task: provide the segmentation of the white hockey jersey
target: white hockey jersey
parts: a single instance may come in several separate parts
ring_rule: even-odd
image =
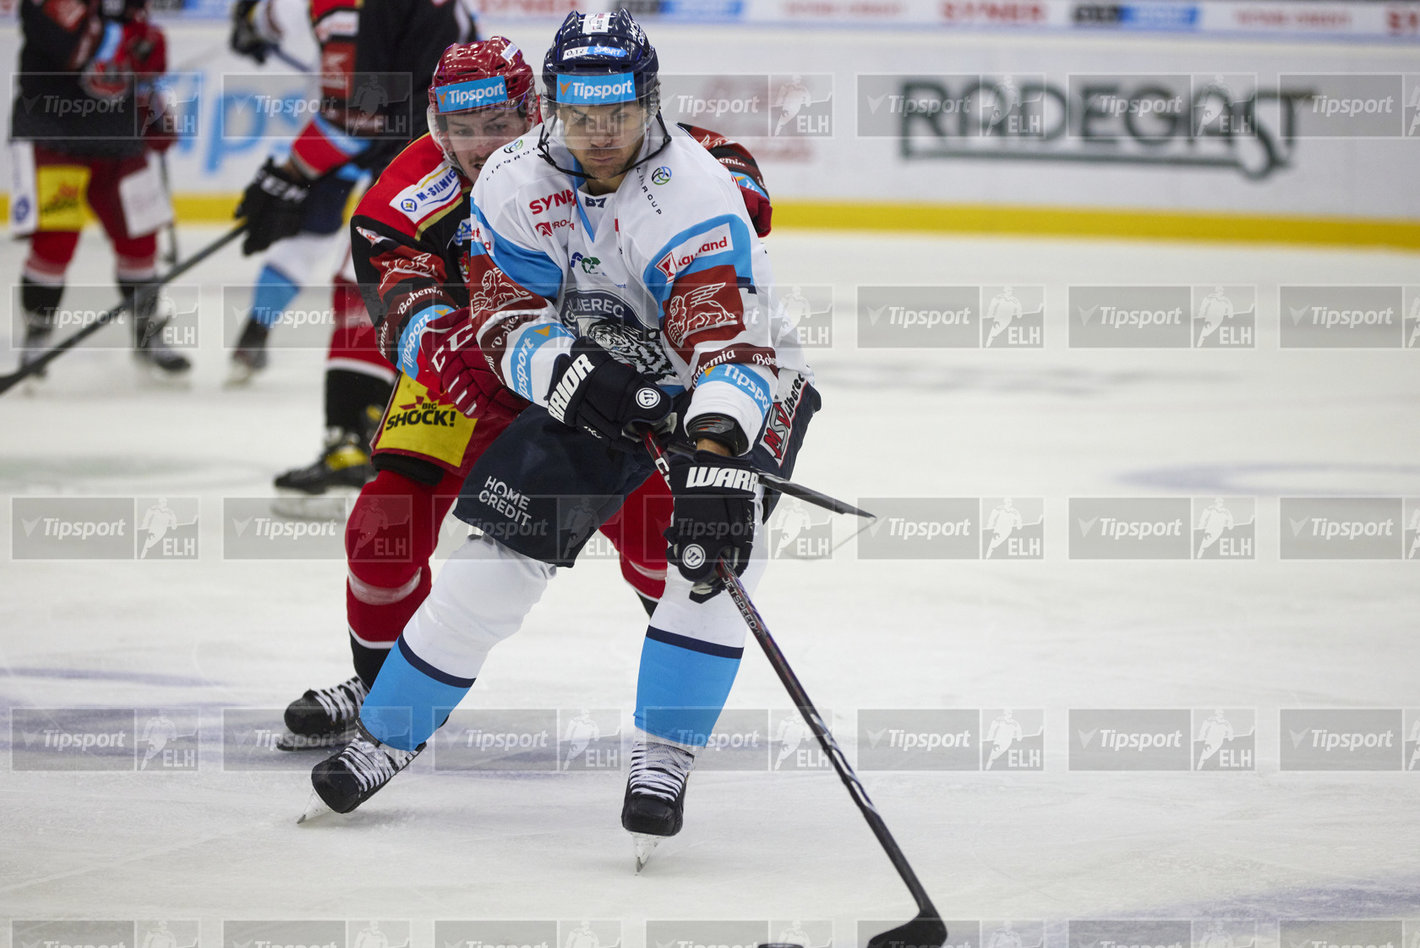
[[[616,192],[596,196],[580,188],[581,180],[556,169],[538,153],[539,126],[495,154],[478,177],[473,194],[470,290],[480,346],[506,383],[526,399],[545,406],[556,358],[570,350],[575,336],[586,336],[651,378],[671,395],[694,388],[688,419],[711,412],[732,416],[752,440],[782,384],[809,372],[792,325],[775,302],[768,256],[747,216],[739,190],[729,173],[696,140],[672,125],[668,145],[630,170]],[[648,134],[642,158],[665,141],[658,122]],[[573,156],[555,145],[552,154],[561,167],[577,168]]]

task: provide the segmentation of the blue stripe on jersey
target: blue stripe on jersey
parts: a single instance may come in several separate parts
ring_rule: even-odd
[[[648,627],[641,658],[634,719],[637,726],[649,734],[692,746],[705,746],[726,701],[738,669],[742,650],[723,647]]]
[[[732,176],[738,186],[743,189],[749,190],[768,199],[767,192],[750,176],[742,173],[732,172]]]
[[[532,390],[532,360],[541,347],[556,338],[576,339],[575,335],[560,324],[549,324],[524,327],[518,331],[516,342],[512,346],[510,385],[519,395],[530,401],[537,400]],[[547,392],[536,393],[545,397]]]
[[[740,391],[750,396],[759,408],[761,415],[767,414],[772,402],[772,397],[768,386],[760,376],[735,365],[726,363],[714,366],[702,373],[697,387],[710,383],[725,383],[732,384]]]
[[[429,322],[448,313],[453,312],[453,308],[445,304],[433,304],[417,312],[409,321],[401,334],[398,353],[398,368],[406,375],[414,379],[418,373],[418,364],[417,359],[421,337]]]
[[[383,743],[404,750],[413,750],[426,741],[459,703],[473,684],[473,679],[462,679],[442,672],[413,653],[401,637],[386,659],[374,684],[361,709],[360,719],[367,731]]]
[[[251,318],[264,327],[269,328],[273,326],[300,291],[300,285],[271,264],[265,264],[259,274],[252,301]]]
[[[332,124],[318,113],[313,120],[317,127],[325,138],[339,150],[346,155],[352,157],[360,154],[370,147],[372,140],[356,138],[345,133]]]
[[[92,62],[107,62],[115,57],[119,49],[123,34],[123,27],[117,20],[111,20],[106,23],[99,46],[92,58]]]
[[[547,299],[555,300],[560,292],[563,278],[562,269],[542,250],[524,248],[508,240],[496,232],[475,203],[471,210],[485,237],[491,240],[493,247],[490,255],[494,264],[509,277],[527,289]],[[485,248],[476,240],[470,249],[473,254],[486,253]]]
[[[651,261],[642,274],[642,279],[648,290],[663,307],[669,297],[675,280],[686,275],[714,266],[729,265],[734,267],[739,285],[743,287],[753,287],[753,275],[750,257],[751,240],[749,230],[740,218],[730,213],[714,217],[678,233],[651,256]],[[681,246],[699,235],[708,235],[721,226],[729,228],[729,244],[722,249],[706,249],[704,243],[686,251]]]

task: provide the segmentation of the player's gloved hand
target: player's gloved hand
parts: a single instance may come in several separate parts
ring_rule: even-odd
[[[477,342],[474,325],[471,321],[469,308],[462,307],[430,321],[421,333],[419,339],[417,380],[433,393],[442,393],[459,411],[471,417],[477,416],[483,406],[493,402],[515,412],[528,404],[510,389],[506,388],[490,366]]]
[[[262,35],[255,23],[259,0],[239,0],[231,7],[232,26],[228,45],[234,53],[249,58],[263,65],[275,44]]]
[[[588,338],[579,336],[574,342],[572,352],[559,357],[555,363],[547,408],[550,415],[568,426],[580,429],[594,436],[628,448],[639,441],[643,430],[666,431],[675,427],[672,399],[649,379],[632,367],[621,362]]]
[[[755,503],[758,481],[755,468],[746,457],[725,456],[706,450],[697,450],[693,457],[674,455],[669,458],[671,491],[674,501],[672,520],[666,532],[668,561],[693,585],[691,600],[703,603],[722,588],[716,576],[716,565],[722,560],[738,575],[742,575],[750,559],[755,533]]]
[[[246,190],[234,216],[247,219],[247,229],[242,248],[244,254],[249,255],[265,250],[275,242],[294,235],[300,231],[304,213],[304,206],[310,192],[310,183],[294,172],[278,165],[269,157]]]

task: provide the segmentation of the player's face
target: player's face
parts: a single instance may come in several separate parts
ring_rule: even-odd
[[[647,120],[646,110],[639,103],[630,102],[606,105],[561,105],[557,107],[557,115],[562,124],[567,147],[591,179],[614,186],[619,183],[625,170],[641,147]]]
[[[514,109],[484,109],[476,111],[447,115],[444,119],[448,143],[464,171],[475,179],[492,153],[527,130],[529,126],[525,118]]]

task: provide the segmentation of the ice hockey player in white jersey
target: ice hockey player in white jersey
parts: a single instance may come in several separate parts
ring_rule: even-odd
[[[474,682],[492,646],[516,631],[558,567],[571,567],[590,534],[586,512],[603,521],[655,470],[639,439],[647,429],[688,439],[696,451],[670,461],[674,511],[667,537],[671,572],[645,634],[634,712],[638,730],[622,812],[623,826],[641,839],[675,835],[682,827],[685,782],[729,695],[747,630],[714,573],[721,560],[752,590],[764,572],[768,507],[754,470],[789,476],[819,398],[790,325],[773,301],[769,262],[733,178],[698,142],[660,118],[657,53],[629,13],[568,15],[544,61],[545,122],[489,159],[475,187],[469,284],[482,290],[466,324],[421,337],[421,375],[458,402],[468,374],[488,365],[531,404],[482,455],[466,481],[454,514],[482,531],[451,558],[387,659],[361,711],[361,727],[353,743],[312,771],[316,795],[334,811],[352,811],[405,767]]]

